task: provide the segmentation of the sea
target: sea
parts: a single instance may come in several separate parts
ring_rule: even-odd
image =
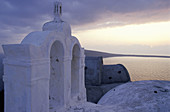
[[[108,58],[104,58],[103,61],[104,65],[121,64],[123,64],[126,68],[128,71],[131,78],[131,81],[149,80],[163,80],[170,81],[170,58],[164,58],[146,57],[112,57]]]

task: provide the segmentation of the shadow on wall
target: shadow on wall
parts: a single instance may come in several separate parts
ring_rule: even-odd
[[[2,86],[4,86],[2,78],[3,72],[3,64],[2,63],[4,56],[1,52],[0,54],[0,112],[4,112],[4,89],[3,91],[4,87]]]
[[[0,92],[0,112],[4,112],[4,90],[3,90],[1,91]]]
[[[4,87],[2,86],[4,86],[2,78],[3,74],[3,60],[4,56],[1,52],[0,55],[0,91],[2,91]]]
[[[0,91],[2,91],[4,87],[2,86],[4,86],[2,78],[3,74],[3,60],[4,56],[1,52],[0,55]]]

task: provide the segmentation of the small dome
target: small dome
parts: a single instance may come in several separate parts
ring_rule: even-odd
[[[44,24],[42,29],[44,30],[42,31],[55,31],[62,32],[68,36],[71,36],[71,29],[70,25],[66,22],[62,21],[59,22],[55,21],[50,21],[52,22],[48,22]]]

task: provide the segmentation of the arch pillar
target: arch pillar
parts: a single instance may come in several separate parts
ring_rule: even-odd
[[[80,95],[81,101],[87,101],[86,94],[85,81],[85,75],[84,77],[85,70],[84,72],[85,66],[85,61],[84,48],[81,48],[81,51],[80,62],[81,60],[80,65],[80,69],[79,67],[80,71],[80,80],[79,78],[80,82],[79,81],[80,88]]]
[[[76,43],[73,47],[72,52],[71,70],[71,96],[72,100],[77,101],[86,101],[86,91],[85,87],[84,74],[84,68],[85,64],[84,61],[85,57],[84,53],[84,49],[82,49],[80,45]]]
[[[71,77],[71,63],[72,57],[70,56],[64,56],[63,60],[64,68],[65,68],[64,75],[65,79],[64,77],[64,86],[65,90],[64,91],[64,95],[65,97],[64,96],[65,103],[65,107],[68,107],[70,105],[71,99],[71,79],[70,81]]]

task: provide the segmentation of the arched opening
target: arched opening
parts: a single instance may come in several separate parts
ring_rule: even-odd
[[[80,65],[80,49],[78,45],[75,45],[73,48],[72,54],[71,69],[71,96],[72,98],[76,96],[77,96],[77,95],[79,92],[79,75],[80,69],[79,71]]]
[[[50,112],[59,108],[60,106],[61,108],[64,104],[64,74],[63,76],[64,67],[63,63],[64,51],[63,45],[58,41],[55,41],[52,46],[50,52],[50,74],[49,91],[49,106]]]
[[[62,13],[62,7],[60,5],[60,16]]]

